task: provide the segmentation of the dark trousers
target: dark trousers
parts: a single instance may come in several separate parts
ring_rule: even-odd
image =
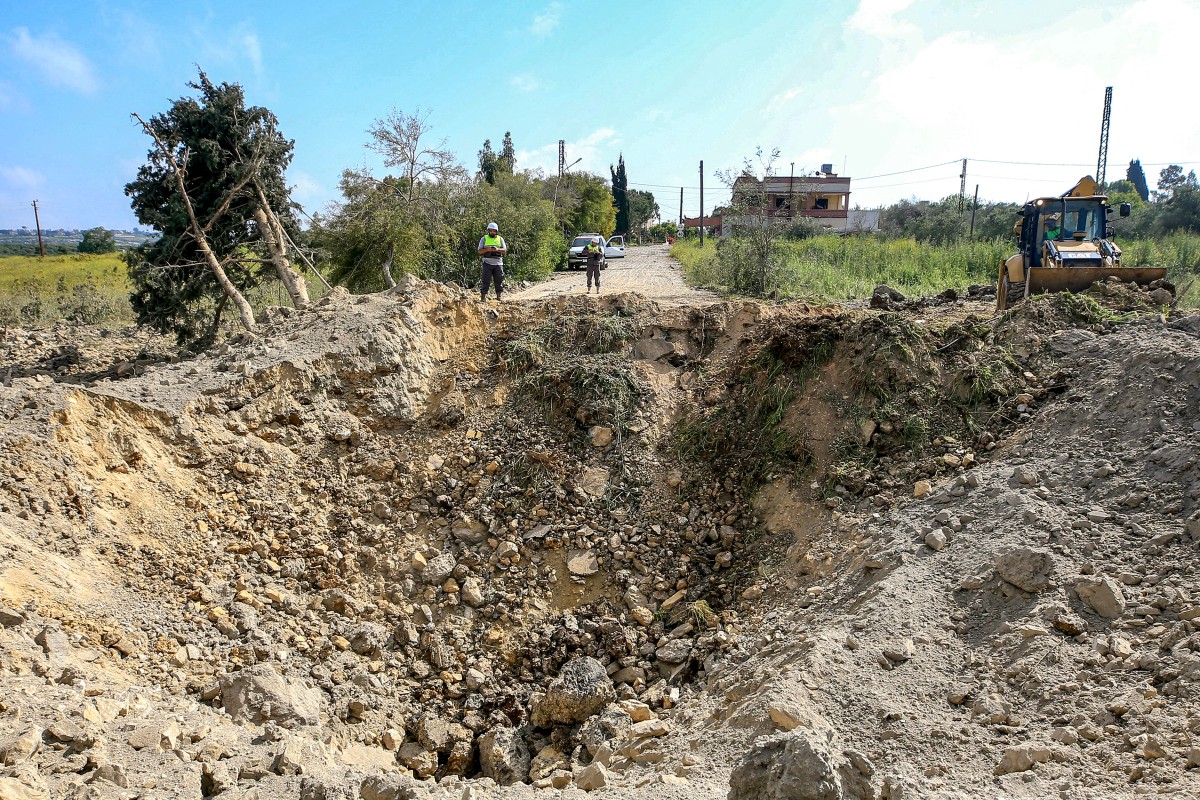
[[[503,265],[494,265],[483,263],[482,268],[481,299],[486,300],[490,283],[494,281],[495,289],[495,293],[497,300],[501,299],[503,289],[504,273],[504,269]]]
[[[593,278],[597,289],[600,289],[600,265],[599,261],[593,262],[589,260],[586,267],[586,272],[587,284],[589,288],[592,286]]]

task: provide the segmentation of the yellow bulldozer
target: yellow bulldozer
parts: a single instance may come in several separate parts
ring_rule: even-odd
[[[1112,241],[1113,231],[1108,218],[1112,210],[1105,195],[1098,194],[1099,187],[1091,176],[1085,176],[1070,190],[1061,196],[1040,198],[1025,204],[1013,229],[1019,245],[1019,252],[1001,262],[997,290],[997,310],[1004,311],[1034,294],[1066,291],[1081,292],[1097,281],[1113,276],[1123,281],[1144,285],[1165,278],[1166,268],[1124,267],[1121,263],[1121,249]],[[1119,217],[1130,215],[1130,203],[1121,203],[1118,209]]]

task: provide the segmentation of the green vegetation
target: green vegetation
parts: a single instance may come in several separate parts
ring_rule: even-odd
[[[994,283],[999,261],[1010,254],[1011,246],[1001,242],[965,242],[941,246],[920,243],[911,239],[891,240],[875,237],[842,237],[827,235],[801,241],[780,241],[774,243],[776,294],[780,298],[795,297],[843,298],[868,297],[876,285],[887,284],[909,295],[935,294],[951,287],[963,288],[971,284]],[[671,253],[683,263],[686,278],[694,285],[729,291],[733,273],[739,266],[742,245],[734,239],[710,241],[702,249],[695,240],[676,241]]]
[[[83,232],[82,239],[77,248],[79,253],[91,253],[95,254],[116,252],[118,248],[114,233],[102,227],[96,227]]]
[[[117,254],[49,256],[45,258],[14,256],[0,258],[0,325],[46,325],[61,320],[88,323],[97,323],[113,321],[132,322],[132,314],[129,304],[130,285],[124,264]]]

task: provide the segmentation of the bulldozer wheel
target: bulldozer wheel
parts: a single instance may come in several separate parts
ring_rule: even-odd
[[[1001,310],[1007,310],[1023,300],[1026,286],[1026,282],[1010,282],[1006,276],[1003,280],[1002,293],[1003,304]]]

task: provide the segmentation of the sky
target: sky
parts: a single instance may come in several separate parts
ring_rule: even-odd
[[[519,169],[557,170],[557,140],[566,140],[566,162],[604,177],[623,155],[630,186],[654,191],[664,220],[685,216],[700,213],[700,161],[704,161],[704,208],[709,212],[729,196],[716,172],[740,167],[747,156],[778,149],[776,173],[810,174],[825,164],[851,179],[851,204],[870,209],[905,198],[936,199],[959,192],[962,159],[967,158],[967,195],[1012,202],[1067,190],[1080,176],[1096,172],[1105,87],[1114,87],[1107,178],[1123,177],[1130,159],[1139,158],[1152,185],[1169,162],[1200,170],[1200,105],[1193,96],[1200,0],[1108,0],[1052,5],[1039,0],[940,0],[608,2],[270,2],[198,0],[184,4],[122,0],[47,2],[34,13],[4,15],[0,27],[0,229],[33,227],[33,199],[37,199],[43,228],[133,228],[137,223],[123,190],[145,159],[150,142],[129,116],[164,113],[202,67],[214,81],[242,84],[249,104],[269,107],[296,148],[288,176],[294,199],[312,214],[339,200],[338,178],[346,167],[384,172],[379,157],[365,149],[368,127],[394,109],[427,117],[433,144],[441,141],[472,169],[485,138],[495,145],[511,130]]]

